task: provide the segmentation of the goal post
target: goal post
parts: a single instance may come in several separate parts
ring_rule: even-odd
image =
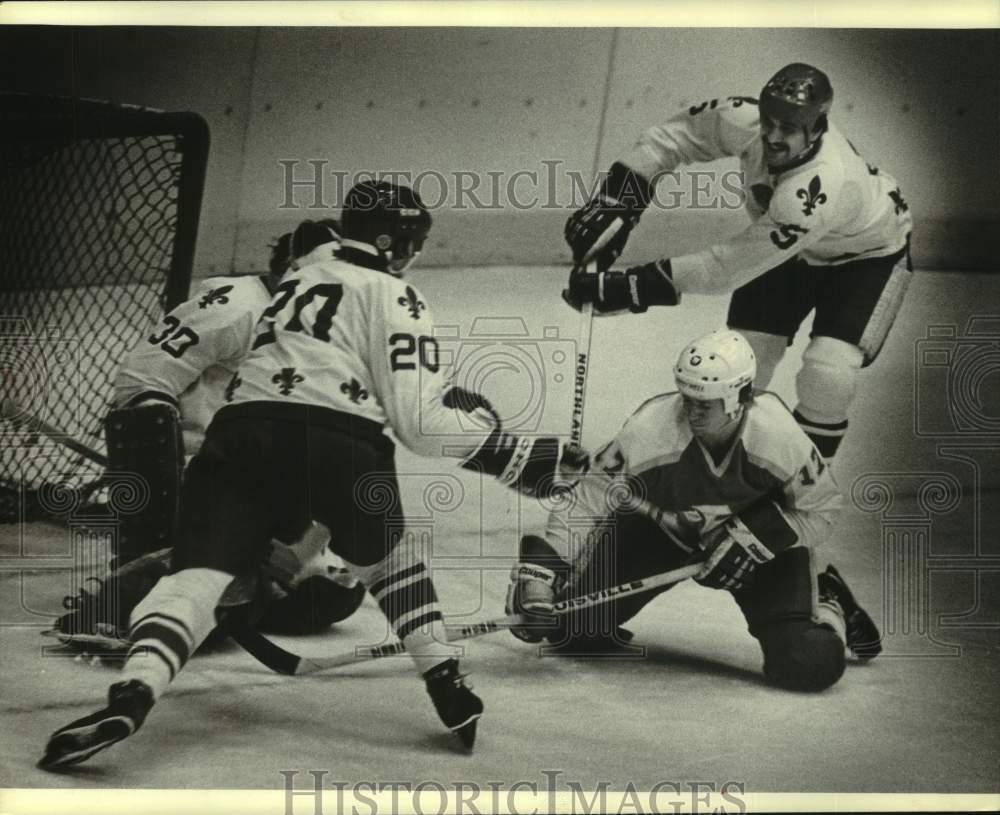
[[[8,497],[55,484],[76,488],[93,482],[102,474],[99,464],[36,429],[40,421],[99,453],[105,452],[102,421],[112,398],[114,373],[126,352],[150,333],[162,314],[187,298],[191,278],[209,145],[208,125],[199,114],[167,112],[88,99],[0,93],[0,394],[9,408],[0,418],[0,488]]]

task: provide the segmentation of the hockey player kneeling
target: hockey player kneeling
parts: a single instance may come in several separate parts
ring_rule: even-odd
[[[843,499],[821,456],[782,402],[771,393],[752,394],[756,363],[748,342],[735,331],[719,331],[693,341],[682,351],[674,370],[678,391],[649,399],[629,419],[614,440],[597,455],[593,466],[574,489],[575,498],[550,515],[544,538],[525,536],[508,595],[508,613],[547,614],[557,599],[584,594],[697,562],[705,564],[696,580],[704,586],[730,592],[763,650],[765,677],[780,688],[817,692],[837,683],[845,667],[845,643],[861,659],[877,653],[878,631],[832,567],[816,578],[810,549],[827,538]],[[631,638],[622,626],[660,592],[651,591],[590,609],[513,630],[524,641],[539,642],[545,637],[562,652],[613,653]],[[591,545],[570,551],[572,515],[598,519],[588,536]]]
[[[164,316],[161,326],[128,353],[115,377],[115,406],[104,419],[109,465],[105,478],[112,492],[121,489],[133,505],[119,514],[111,573],[103,579],[94,578],[62,602],[67,611],[56,620],[53,633],[67,644],[105,652],[127,648],[128,619],[134,607],[170,568],[170,555],[176,540],[184,462],[199,450],[212,415],[226,403],[226,389],[254,341],[254,328],[287,271],[330,258],[340,244],[340,224],[332,218],[320,221],[307,220],[272,244],[267,275],[218,276],[202,280],[191,297]],[[266,570],[270,579],[246,574],[228,589],[220,605],[219,618],[252,625],[272,633],[318,633],[347,618],[361,605],[365,590],[328,548],[329,532],[314,525],[304,534],[286,534],[287,545],[274,540]]]
[[[484,706],[460,673],[457,648],[449,645],[430,570],[413,547],[401,545],[398,531],[406,527],[395,469],[394,443],[385,429],[418,455],[458,457],[461,465],[493,475],[511,487],[536,496],[560,487],[556,473],[561,451],[556,439],[524,440],[505,432],[486,404],[452,389],[439,360],[430,309],[419,291],[399,278],[422,249],[432,219],[416,193],[404,186],[365,181],[349,190],[342,215],[343,237],[333,259],[302,266],[285,276],[257,325],[256,338],[226,390],[226,405],[214,415],[201,447],[185,472],[177,539],[170,571],[132,611],[130,637],[134,644],[119,681],[110,687],[107,706],[54,732],[38,765],[55,770],[81,761],[133,734],[214,625],[214,609],[236,575],[252,573],[266,560],[271,538],[283,531],[297,531],[314,519],[332,531],[331,546],[367,589],[410,655],[442,723],[471,749]],[[480,413],[481,426],[469,433],[460,412]]]

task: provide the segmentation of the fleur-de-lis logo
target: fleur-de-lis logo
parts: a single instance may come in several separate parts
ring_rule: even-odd
[[[304,377],[296,373],[294,366],[281,369],[280,373],[276,374],[272,377],[272,382],[280,385],[279,390],[282,395],[290,395],[294,389],[295,385],[304,381]]]
[[[399,305],[407,307],[411,316],[415,320],[420,319],[420,312],[426,309],[425,303],[419,299],[415,290],[408,285],[405,290],[406,296],[397,298]]]
[[[233,285],[226,285],[209,291],[199,302],[199,308],[203,309],[215,303],[224,304],[228,303],[229,299],[226,295],[233,289]]]
[[[902,212],[907,212],[909,208],[908,205],[903,198],[899,186],[896,189],[888,193],[895,206],[895,214],[899,214]]]
[[[811,215],[815,208],[827,201],[827,197],[825,193],[821,192],[821,182],[820,177],[816,174],[809,183],[808,190],[804,189],[799,189],[795,195],[804,201],[803,208],[804,215]]]
[[[353,377],[349,383],[343,383],[340,388],[341,392],[348,396],[352,402],[358,404],[363,400],[367,400],[369,396],[369,392]]]
[[[236,389],[242,385],[242,380],[237,372],[233,376],[225,389],[224,393],[225,401],[232,403]]]

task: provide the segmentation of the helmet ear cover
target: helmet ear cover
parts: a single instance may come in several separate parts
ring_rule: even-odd
[[[430,229],[432,219],[418,194],[409,188],[382,181],[369,180],[358,183],[348,192],[342,218],[344,235],[347,240],[364,246],[379,259],[380,268],[398,275],[401,270],[390,265],[416,257],[422,248]]]

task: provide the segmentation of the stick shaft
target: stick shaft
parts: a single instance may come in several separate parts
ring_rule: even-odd
[[[70,449],[102,467],[108,467],[108,459],[92,448],[70,436],[60,429],[48,423],[25,409],[14,400],[8,397],[4,399],[0,408],[0,415],[19,425],[24,425],[31,432],[38,432]]]
[[[593,320],[593,304],[586,303],[581,307],[580,328],[576,352],[577,356],[574,383],[574,398],[571,425],[570,443],[580,446],[582,442],[584,413],[588,370],[589,370]],[[596,264],[591,263],[585,268],[588,274],[596,273]]]
[[[607,588],[558,603],[554,607],[555,617],[604,604],[611,601],[682,581],[697,574],[702,564],[696,563],[663,573]],[[287,669],[280,672],[298,675],[309,674],[405,653],[405,647],[400,641],[330,657],[298,657],[294,663],[286,659],[279,662]],[[527,623],[529,619],[521,615],[511,615],[465,626],[445,625],[449,643],[469,639]],[[239,641],[244,648],[267,665],[245,642]],[[267,641],[272,646],[279,651],[285,650]]]

